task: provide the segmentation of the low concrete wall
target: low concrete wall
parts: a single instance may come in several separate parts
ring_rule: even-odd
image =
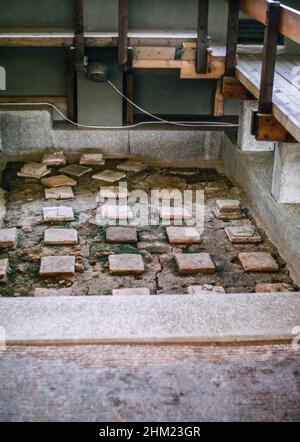
[[[299,204],[279,204],[271,194],[274,157],[274,152],[241,152],[236,143],[232,137],[225,136],[222,152],[222,159],[230,177],[243,187],[248,194],[253,206],[257,212],[270,238],[278,248],[289,264],[296,282],[300,284],[300,247],[299,249],[300,235],[299,223],[300,217],[300,208]]]
[[[75,152],[84,148],[100,148],[107,156],[141,156],[149,160],[172,161],[179,160],[202,161],[214,161],[220,159],[221,148],[224,136],[223,132],[213,132],[189,129],[181,130],[160,128],[120,130],[85,130],[65,128],[52,128],[52,113],[46,110],[0,111],[0,148],[4,159],[21,159],[23,155],[40,154],[46,149],[53,148],[61,148],[69,152]]]

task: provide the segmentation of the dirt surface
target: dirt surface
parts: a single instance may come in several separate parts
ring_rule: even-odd
[[[155,422],[249,421],[300,421],[300,388],[299,351],[289,345],[236,347],[205,347],[193,346],[58,346],[46,347],[8,347],[0,356],[0,421],[30,421]]]
[[[99,205],[96,198],[101,184],[91,179],[91,174],[76,179],[79,183],[74,189],[75,199],[55,202],[46,201],[44,197],[44,185],[16,176],[24,163],[9,163],[3,174],[3,186],[7,192],[7,211],[4,221],[3,227],[18,227],[19,237],[16,250],[0,250],[0,258],[9,257],[10,270],[7,283],[2,283],[0,288],[2,296],[32,296],[36,287],[56,288],[72,287],[74,295],[111,295],[112,289],[134,287],[148,287],[153,294],[187,293],[187,287],[191,285],[213,284],[223,286],[227,292],[254,292],[256,283],[292,283],[287,266],[262,229],[257,228],[264,241],[256,245],[246,244],[234,245],[230,243],[224,231],[226,226],[250,222],[255,225],[251,208],[247,203],[242,192],[223,175],[212,169],[149,169],[140,173],[127,173],[128,190],[142,189],[149,193],[154,188],[175,188],[181,190],[205,190],[205,226],[201,244],[184,247],[172,247],[168,242],[164,226],[138,226],[138,245],[114,244],[107,244],[105,240],[105,227],[97,225],[95,216]],[[56,227],[74,227],[79,233],[79,246],[43,246],[43,235],[47,226],[42,221],[42,207],[58,205],[71,206],[74,210],[75,222],[58,223]],[[205,252],[210,254],[217,268],[217,273],[213,275],[179,275],[173,255],[176,252]],[[38,274],[41,256],[75,255],[77,266],[76,276],[70,278],[40,278]],[[137,253],[142,255],[145,265],[145,272],[143,276],[111,276],[108,266],[108,255],[114,253]],[[267,273],[245,273],[238,259],[238,253],[254,251],[270,252],[277,262],[280,268],[279,272]],[[213,210],[216,199],[240,199],[245,217],[244,221],[220,221],[214,216]],[[115,169],[123,160],[110,160],[102,167],[94,167],[94,173],[107,169]],[[52,175],[56,174],[54,169]]]

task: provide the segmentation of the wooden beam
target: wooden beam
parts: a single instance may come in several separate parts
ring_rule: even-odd
[[[84,61],[85,49],[84,26],[84,0],[75,0],[75,37],[74,41],[75,49],[75,68],[76,72],[84,71]]]
[[[119,66],[122,71],[128,71],[128,0],[119,0],[118,3],[118,62]]]
[[[227,31],[226,57],[225,72],[227,76],[235,76],[235,70],[237,59],[237,48],[238,40],[239,24],[239,20],[240,0],[229,0],[228,22]]]
[[[222,93],[222,79],[218,79],[217,82],[215,95],[214,108],[214,116],[223,116],[224,108],[224,99]]]
[[[67,104],[67,97],[65,96],[0,96],[0,103],[42,103],[61,104]]]
[[[240,83],[236,77],[230,77],[224,76],[222,80],[222,93],[224,100],[231,99],[235,99],[246,100],[253,99],[255,98],[247,88],[241,83]]]
[[[77,120],[76,119],[76,86],[77,88],[76,81],[77,76],[74,68],[75,56],[74,49],[69,48],[65,48],[65,61],[67,81],[67,117],[73,121]]]
[[[277,51],[278,33],[281,9],[280,6],[280,2],[276,1],[268,1],[267,18],[264,41],[264,46],[262,63],[262,67],[258,111],[261,114],[272,114],[272,104],[274,80],[275,70]]]
[[[197,48],[197,60],[196,69],[198,73],[202,74],[207,72],[207,59],[208,55],[207,52],[209,44],[208,35],[208,22],[209,4],[209,0],[198,0],[198,14],[197,43],[198,41]]]
[[[296,43],[300,44],[300,11],[281,4],[281,14],[279,26],[279,32]],[[266,23],[267,8],[267,0],[241,0],[240,9],[242,12],[261,23],[264,24]],[[225,0],[227,3],[231,0]]]
[[[134,73],[131,71],[125,73],[125,96],[131,100],[132,102],[134,99]],[[133,105],[126,100],[124,100],[125,102],[125,120],[126,124],[133,124],[134,120],[134,109]]]
[[[255,137],[257,141],[286,142],[297,142],[294,138],[278,121],[273,115],[266,114],[260,114],[256,111],[253,111],[252,120],[252,128],[251,132]]]
[[[209,73],[201,74],[197,73],[195,63],[187,61],[182,61],[181,64],[180,78],[183,79],[221,79],[225,72],[225,57],[213,57],[210,53],[208,56],[208,63],[211,67]]]

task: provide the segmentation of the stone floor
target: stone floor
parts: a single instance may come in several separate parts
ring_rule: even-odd
[[[135,168],[125,167],[127,179],[128,190],[142,189],[149,193],[154,188],[175,188],[180,190],[193,189],[205,190],[205,228],[199,244],[181,246],[169,244],[165,226],[156,227],[142,226],[137,227],[138,243],[107,243],[105,227],[97,225],[96,214],[99,203],[97,197],[101,183],[91,177],[105,170],[113,170],[120,173],[120,167],[127,160],[106,160],[105,165],[91,166],[92,172],[76,177],[77,185],[72,187],[75,198],[63,200],[45,200],[45,186],[39,181],[17,176],[24,163],[9,163],[3,174],[2,186],[6,191],[6,212],[2,227],[7,228],[17,227],[18,231],[17,247],[13,249],[0,249],[0,259],[9,258],[9,272],[6,280],[2,280],[0,288],[2,296],[33,296],[36,288],[58,289],[71,288],[68,292],[77,295],[111,295],[113,290],[124,288],[148,288],[152,294],[188,293],[188,286],[208,284],[223,286],[227,293],[254,292],[256,284],[269,283],[285,283],[297,288],[290,277],[288,267],[261,227],[257,226],[258,233],[262,238],[262,242],[257,244],[231,244],[224,229],[230,226],[250,222],[255,226],[254,214],[243,192],[238,188],[225,176],[212,169],[148,169],[139,171]],[[58,222],[54,227],[75,229],[78,234],[78,244],[64,246],[43,244],[45,230],[54,226],[46,224],[43,218],[43,207],[56,207],[68,207],[73,209],[74,220]],[[179,253],[206,253],[212,258],[217,271],[212,274],[180,274],[174,256]],[[143,275],[114,275],[110,273],[108,256],[112,254],[141,254],[145,269]],[[41,258],[48,256],[75,256],[75,275],[42,278],[39,274]],[[279,271],[261,273],[245,271],[239,259],[239,254],[245,252],[270,252],[279,266]],[[226,199],[241,200],[242,211],[245,216],[243,220],[229,221],[217,219],[213,212],[217,199]],[[47,179],[58,174],[54,169]]]
[[[9,347],[0,356],[0,421],[35,421],[153,422],[251,421],[300,421],[300,385],[299,352],[288,345],[236,347],[204,347],[192,345],[187,346],[78,346],[24,347]]]

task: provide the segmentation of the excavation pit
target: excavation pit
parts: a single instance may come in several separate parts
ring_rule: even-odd
[[[93,180],[92,176],[107,170],[119,174],[126,159],[106,160],[104,164],[90,165],[91,171],[79,177],[72,177],[78,183],[73,186],[74,198],[59,200],[45,200],[45,185],[38,179],[21,177],[17,174],[26,163],[8,162],[2,176],[2,186],[6,192],[6,213],[2,221],[2,229],[18,228],[18,240],[15,249],[0,249],[0,260],[9,259],[6,275],[0,282],[1,296],[55,296],[62,288],[77,296],[90,295],[112,295],[114,290],[127,289],[148,289],[154,295],[199,293],[189,287],[209,286],[224,287],[226,293],[254,293],[258,284],[288,284],[296,291],[297,287],[290,275],[288,266],[259,223],[255,221],[255,213],[244,192],[219,171],[212,169],[170,167],[156,168],[150,165],[122,173],[121,185],[127,184],[128,193],[142,189],[150,199],[151,191],[161,189],[182,192],[186,190],[204,191],[204,229],[199,238],[195,235],[182,243],[177,237],[180,230],[176,230],[176,241],[170,241],[167,232],[168,224],[157,213],[158,225],[145,224],[134,226],[125,223],[124,219],[115,225],[106,226],[100,224],[97,214],[105,199],[98,195],[101,187],[107,188],[107,183]],[[179,254],[208,254],[217,270],[212,274],[181,272],[174,257]],[[239,259],[240,253],[259,253],[269,253],[278,265],[278,271],[262,272],[245,271]],[[135,255],[144,266],[144,271],[136,274],[113,274],[109,267],[109,255]],[[54,276],[46,274],[42,278],[39,272],[42,258],[53,257],[75,257],[75,274],[60,274],[57,268]],[[244,242],[231,243],[225,231],[227,227],[252,226],[263,240],[257,243]],[[219,219],[215,214],[217,200],[240,200],[243,217],[237,220]],[[78,235],[78,243],[58,245],[44,243],[45,233],[49,229],[75,229]],[[43,219],[43,211],[52,208],[65,207],[74,214],[74,218]],[[130,227],[137,231],[137,242],[131,235],[118,238],[121,230],[114,236],[113,228]],[[46,180],[59,174],[59,169],[53,167]],[[121,208],[127,200],[124,191],[120,196]],[[133,201],[128,201],[128,208],[135,214]],[[183,225],[191,227],[191,221],[189,216]],[[170,225],[179,225],[176,218]],[[68,159],[68,164],[74,164],[74,159]],[[170,206],[176,203],[177,193]],[[113,190],[119,184],[113,183]],[[109,237],[117,238],[110,242]]]

